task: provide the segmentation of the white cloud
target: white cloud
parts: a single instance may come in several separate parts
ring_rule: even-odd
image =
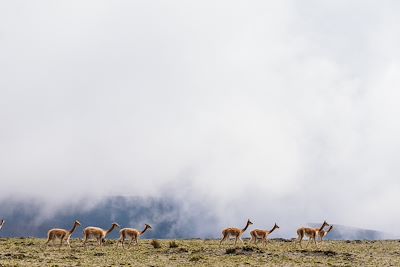
[[[215,210],[220,214],[221,224],[240,223],[248,217],[256,217],[261,224],[270,224],[276,221],[287,229],[310,221],[331,220],[337,223],[378,229],[399,234],[392,227],[400,222],[400,216],[393,213],[397,198],[391,193],[400,187],[397,177],[399,163],[396,156],[400,143],[397,138],[400,128],[396,118],[400,108],[397,104],[399,79],[396,75],[400,67],[397,2],[390,2],[390,9],[375,2],[345,1],[332,3],[312,1],[299,5],[291,0],[275,3],[253,2],[189,3],[185,1],[170,3],[152,1],[134,2],[63,2],[3,2],[0,11],[0,154],[1,196],[39,196],[58,204],[85,195],[96,197],[113,194],[154,196],[168,188],[177,192],[184,189],[189,196],[215,201]]]

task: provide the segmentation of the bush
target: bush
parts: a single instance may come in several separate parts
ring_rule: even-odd
[[[179,245],[175,242],[177,241],[170,241],[169,244],[169,248],[177,248],[178,246]]]
[[[236,252],[236,248],[227,248],[226,250],[226,254],[235,254]]]
[[[155,249],[161,248],[161,243],[157,240],[152,240],[150,244],[155,248],[157,248]]]
[[[249,246],[244,246],[243,249],[243,251],[254,251],[253,247]]]

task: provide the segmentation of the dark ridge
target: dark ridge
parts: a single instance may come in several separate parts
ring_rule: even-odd
[[[73,222],[77,219],[81,222],[82,226],[75,232],[73,237],[81,237],[83,228],[89,226],[97,226],[108,229],[114,221],[119,223],[123,227],[134,227],[140,230],[144,227],[144,222],[153,225],[153,229],[147,232],[143,238],[149,239],[156,238],[163,239],[172,238],[176,239],[181,238],[187,238],[193,236],[193,226],[196,225],[196,221],[203,220],[213,221],[214,218],[205,216],[208,212],[200,206],[196,206],[196,212],[189,215],[183,212],[183,208],[180,202],[173,199],[163,198],[154,198],[122,197],[118,196],[105,198],[89,210],[83,210],[76,207],[66,207],[58,214],[53,214],[50,219],[37,220],[42,212],[41,203],[33,201],[4,201],[0,203],[0,218],[6,218],[6,224],[0,232],[0,237],[20,237],[18,236],[46,237],[48,230],[55,227],[60,228],[70,229]],[[114,230],[107,238],[117,238],[119,230]]]
[[[333,224],[333,230],[323,239],[326,240],[379,240],[383,239],[388,235],[384,233],[379,231],[359,228],[346,226],[342,225]],[[310,223],[309,225],[316,228],[321,226],[321,224],[314,223]],[[329,228],[325,227],[325,230]]]

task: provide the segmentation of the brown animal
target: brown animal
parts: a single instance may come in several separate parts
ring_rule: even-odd
[[[129,245],[130,246],[131,245],[133,241],[135,241],[135,245],[138,245],[138,240],[148,229],[152,229],[152,228],[149,224],[145,224],[145,228],[141,231],[136,230],[138,229],[128,228],[124,228],[120,230],[120,237],[117,243],[117,248],[119,243],[123,244],[122,245],[123,248],[124,246],[124,242],[126,238],[130,238],[131,239]]]
[[[248,220],[245,227],[243,229],[235,228],[229,228],[223,229],[222,234],[223,236],[221,240],[220,239],[220,244],[227,239],[231,238],[231,237],[235,238],[235,245],[236,245],[238,240],[239,240],[243,243],[244,243],[241,237],[248,227],[248,226],[253,224],[249,219]]]
[[[322,229],[322,230],[318,232],[319,242],[322,242],[323,239],[333,228],[332,224],[328,229],[327,231],[326,231]]]
[[[63,229],[57,229],[59,228],[52,229],[48,231],[48,236],[47,240],[45,244],[46,245],[48,246],[50,241],[51,241],[54,243],[57,238],[60,239],[60,242],[59,246],[61,249],[64,239],[70,248],[71,248],[70,241],[70,239],[73,233],[76,229],[76,227],[80,226],[81,225],[79,221],[76,220],[73,225],[72,229],[68,231],[69,230]]]
[[[309,238],[308,242],[306,246],[306,248],[313,239],[315,245],[317,246],[316,239],[316,238],[318,234],[325,226],[329,226],[329,225],[325,220],[320,228],[307,228],[303,227],[298,229],[297,231],[298,237],[296,241],[294,242],[298,242],[300,245],[300,247],[302,247],[301,242],[304,237],[305,236]]]
[[[120,228],[119,224],[115,223],[113,223],[111,227],[107,230],[97,227],[87,227],[84,229],[84,233],[83,238],[84,238],[83,243],[85,247],[88,239],[94,238],[98,241],[98,245],[101,246],[102,246],[103,243],[106,236],[113,231],[116,227]]]
[[[254,244],[257,244],[257,240],[259,240],[259,239],[263,242],[264,246],[265,246],[267,242],[267,238],[275,229],[279,229],[279,226],[275,223],[271,230],[262,230],[258,229],[252,230],[250,233],[251,237],[250,244],[253,240]]]

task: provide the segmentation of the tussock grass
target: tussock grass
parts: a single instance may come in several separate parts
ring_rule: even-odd
[[[236,248],[227,248],[225,252],[227,254],[236,254]]]
[[[149,243],[153,246],[153,248],[157,249],[161,248],[161,243],[157,240],[153,240]]]
[[[174,240],[172,241],[170,241],[169,244],[169,248],[177,248],[178,246],[177,242]]]

